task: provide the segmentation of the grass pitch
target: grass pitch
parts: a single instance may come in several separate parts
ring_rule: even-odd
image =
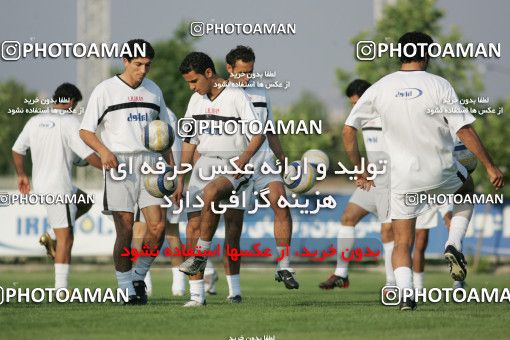
[[[1,339],[132,339],[140,337],[154,339],[228,339],[232,338],[259,339],[269,336],[279,339],[352,339],[419,338],[436,339],[449,338],[476,339],[489,338],[493,339],[508,338],[510,331],[510,303],[504,303],[452,303],[420,304],[415,312],[402,312],[393,307],[386,307],[380,304],[380,288],[384,282],[384,274],[354,270],[350,275],[351,288],[321,291],[317,284],[329,277],[330,271],[324,270],[302,269],[298,271],[299,290],[288,291],[281,283],[274,282],[272,269],[251,269],[242,271],[241,280],[244,302],[239,305],[230,305],[225,302],[228,290],[225,278],[221,275],[217,286],[219,295],[207,297],[207,308],[187,309],[180,307],[187,301],[187,297],[172,297],[170,289],[171,274],[169,269],[157,269],[152,272],[154,291],[147,306],[122,306],[113,304],[45,303],[37,304],[11,303],[0,306]],[[36,272],[5,271],[0,274],[0,287],[51,287],[53,283],[52,266],[42,266],[41,270]],[[71,272],[70,287],[95,288],[116,287],[113,270],[101,269],[86,272],[80,271]],[[510,287],[510,275],[478,274],[468,273],[469,287]],[[451,279],[447,273],[425,273],[425,287],[451,287]]]

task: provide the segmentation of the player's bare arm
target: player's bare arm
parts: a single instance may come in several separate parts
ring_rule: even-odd
[[[81,129],[80,132],[80,138],[90,147],[94,150],[99,153],[102,165],[102,167],[108,170],[112,168],[116,168],[118,165],[118,161],[116,157],[97,137],[95,133],[87,130]]]
[[[28,176],[26,175],[23,162],[24,160],[24,156],[14,151],[12,151],[12,156],[16,172],[18,177],[17,178],[17,182],[18,190],[23,194],[28,194],[30,191],[30,181]]]
[[[183,142],[182,145],[179,169],[182,169],[184,164],[193,164],[193,159],[196,149],[196,145],[191,143]],[[179,174],[177,180],[177,187],[175,191],[172,195],[171,198],[174,203],[178,205],[182,197],[182,193],[184,188],[184,184],[185,174]]]
[[[244,151],[235,162],[238,167],[242,169],[248,164],[250,160],[260,147],[264,141],[265,139],[265,135],[260,134],[258,135],[254,135],[250,142]],[[243,175],[241,174],[236,174],[235,177],[236,179],[241,177]]]
[[[361,155],[359,151],[359,147],[357,141],[357,129],[353,127],[345,124],[342,133],[344,148],[350,160],[354,166],[360,168],[361,166]],[[360,176],[362,177],[357,179],[356,184],[359,187],[367,191],[373,186],[375,187],[375,184],[373,182],[366,179],[369,175],[366,172]]]
[[[496,189],[501,189],[504,185],[504,178],[503,174],[499,168],[495,165],[493,161],[480,139],[478,135],[472,126],[469,124],[457,130],[457,135],[464,144],[480,161],[485,167],[488,174],[490,180]]]
[[[282,148],[281,143],[277,134],[268,133],[266,136],[267,139],[270,147],[277,159],[283,164],[284,162],[285,155]]]
[[[102,165],[101,158],[94,153],[93,153],[84,159],[92,166],[96,168],[101,170],[102,169]]]

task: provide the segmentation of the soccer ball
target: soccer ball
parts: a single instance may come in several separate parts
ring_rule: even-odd
[[[174,141],[175,135],[172,127],[168,124],[160,120],[154,120],[147,124],[144,129],[143,138],[143,142],[146,148],[153,151],[157,152],[161,152],[165,151],[171,147]]]
[[[462,142],[456,142],[454,150],[453,155],[456,160],[464,166],[469,173],[472,173],[475,169],[477,165],[477,159],[475,155],[468,149],[465,146]]]
[[[151,174],[145,175],[144,181],[144,185],[149,194],[155,197],[160,198],[171,195],[176,189],[177,185],[177,178],[170,180],[166,177],[172,176],[174,173],[174,167],[166,167],[164,174]]]
[[[305,175],[304,161],[295,161],[290,164],[288,169],[283,178],[285,184],[292,192],[300,194],[308,191],[315,185],[316,181],[317,173],[315,168],[309,163],[307,164],[306,173]],[[296,179],[292,179],[298,175],[298,172],[301,172],[300,176]],[[297,170],[299,166],[300,170]]]
[[[316,168],[318,164],[324,164],[327,170],[329,169],[330,161],[329,163],[329,158],[326,153],[320,150],[316,149],[312,149],[305,152],[302,157],[301,159],[303,162],[306,157],[307,161],[307,162],[311,164]]]

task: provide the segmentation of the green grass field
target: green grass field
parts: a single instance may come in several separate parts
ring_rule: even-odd
[[[379,290],[384,281],[383,273],[352,271],[350,276],[351,288],[322,291],[316,285],[330,274],[325,270],[300,270],[297,276],[301,285],[299,290],[287,291],[282,284],[274,281],[271,269],[252,269],[243,271],[241,280],[244,302],[239,305],[226,304],[227,287],[225,277],[221,275],[218,284],[218,295],[207,297],[207,308],[185,309],[180,306],[188,299],[184,297],[173,298],[170,294],[170,274],[168,269],[155,269],[153,274],[154,293],[147,306],[123,306],[111,304],[60,304],[56,303],[28,304],[9,303],[0,306],[1,339],[76,339],[97,338],[133,339],[140,337],[154,339],[226,339],[243,336],[263,339],[263,335],[271,335],[278,339],[288,339],[395,338],[457,339],[508,338],[510,331],[510,304],[457,304],[453,303],[421,304],[415,312],[402,312],[393,307],[383,307],[379,301]],[[39,272],[3,271],[0,275],[0,285],[4,287],[51,287],[54,278],[50,266],[45,266]],[[113,272],[103,269],[96,271],[71,273],[70,287],[116,287]],[[472,274],[467,278],[471,287],[495,287],[502,288],[510,286],[510,275]],[[451,280],[447,273],[431,272],[425,276],[426,287],[451,287]]]

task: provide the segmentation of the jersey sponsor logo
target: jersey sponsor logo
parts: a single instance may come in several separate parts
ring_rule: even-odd
[[[128,96],[128,101],[131,102],[143,102],[144,100],[143,96]]]
[[[420,89],[416,88],[407,88],[398,90],[397,91],[395,95],[395,98],[412,99],[416,98],[422,95],[423,93],[424,92]]]
[[[371,143],[375,144],[378,143],[378,138],[376,137],[370,137],[366,139],[367,143]]]
[[[147,112],[146,114],[136,113],[137,114],[130,113],[127,119],[129,121],[149,121]]]
[[[213,107],[209,107],[205,109],[205,113],[208,114],[218,114],[220,113],[220,109],[218,108]]]
[[[47,129],[55,127],[55,123],[51,121],[44,121],[39,124],[39,127],[44,128],[49,128]]]

